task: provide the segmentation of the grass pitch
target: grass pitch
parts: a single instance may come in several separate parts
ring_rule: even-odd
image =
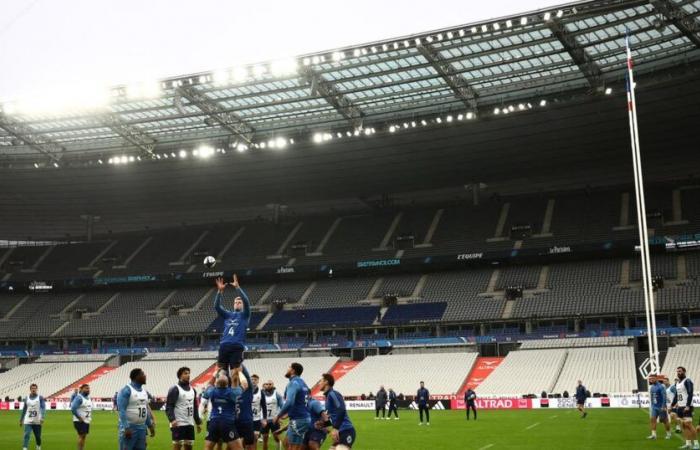
[[[676,433],[670,441],[663,440],[665,432],[661,431],[659,441],[647,441],[648,429],[648,411],[638,409],[602,409],[590,410],[588,418],[582,420],[574,410],[553,409],[522,411],[479,411],[479,421],[466,421],[464,411],[432,411],[430,426],[418,426],[418,412],[405,410],[400,411],[400,421],[374,420],[373,412],[351,410],[350,415],[357,429],[356,450],[435,450],[439,449],[482,450],[517,449],[521,450],[568,449],[676,449],[684,443]],[[43,450],[71,450],[75,448],[75,435],[69,411],[49,411],[43,432]],[[117,415],[110,412],[96,412],[86,446],[87,450],[117,450]],[[22,449],[22,430],[19,426],[19,413],[3,411],[0,415],[0,450]],[[148,440],[148,450],[166,450],[172,448],[164,412],[157,412],[157,425],[156,437]],[[197,436],[196,449],[203,448],[204,433]],[[323,448],[329,448],[328,440]]]

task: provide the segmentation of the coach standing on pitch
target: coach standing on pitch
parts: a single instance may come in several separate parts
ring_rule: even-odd
[[[578,384],[576,388],[575,396],[577,404],[577,409],[582,413],[581,418],[586,418],[587,414],[585,410],[585,402],[588,396],[587,391],[581,380],[578,380]]]
[[[426,424],[430,426],[429,411],[429,402],[428,404],[429,396],[429,391],[425,388],[423,380],[420,383],[420,387],[417,392],[416,398],[416,402],[418,406],[420,416],[420,420],[419,425],[423,425],[423,417],[424,411],[426,418]]]
[[[380,411],[381,411],[383,420],[386,416],[387,393],[384,386],[380,386],[380,390],[377,392],[375,402],[375,420],[378,420]]]

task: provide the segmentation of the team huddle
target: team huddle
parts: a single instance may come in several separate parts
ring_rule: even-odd
[[[296,361],[290,365],[285,375],[290,380],[283,395],[279,394],[271,380],[259,385],[259,375],[250,374],[244,363],[245,337],[251,314],[250,302],[234,274],[231,284],[221,278],[216,279],[217,293],[214,304],[217,312],[224,322],[217,361],[217,372],[200,396],[190,384],[191,373],[189,367],[181,367],[177,372],[177,383],[168,391],[165,410],[172,436],[172,450],[190,450],[206,419],[205,449],[254,450],[261,438],[264,450],[274,441],[274,448],[292,450],[319,450],[327,438],[332,440],[331,450],[351,449],[357,435],[347,412],[343,396],[333,389],[335,381],[331,374],[322,374],[318,384],[324,396],[324,402],[310,397],[311,390],[302,378],[304,367]],[[147,379],[143,370],[136,368],[130,371],[130,381],[115,397],[114,401],[118,416],[118,438],[120,450],[146,450],[147,433],[155,437],[155,418],[150,407],[151,397],[145,387]],[[37,385],[33,384],[25,401],[19,425],[24,427],[23,449],[27,450],[33,433],[37,450],[41,450],[41,430],[46,410],[46,400],[39,395]],[[85,384],[70,398],[74,426],[78,436],[77,449],[83,450],[89,433],[93,407],[89,385]],[[227,310],[222,305],[224,291],[229,284],[237,291],[233,310]]]

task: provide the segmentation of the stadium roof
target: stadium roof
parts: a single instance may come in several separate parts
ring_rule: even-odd
[[[697,62],[700,58],[700,0],[599,0],[573,3],[529,13],[388,40],[221,71],[174,77],[148,84],[112,88],[107,102],[98,109],[71,109],[56,113],[37,113],[21,104],[2,104],[0,114],[0,162],[3,167],[78,165],[140,159],[152,159],[205,145],[204,151],[276,147],[376,132],[386,132],[406,121],[431,124],[450,114],[472,120],[541,106],[548,101],[602,95],[623,90],[626,57],[624,39],[627,29],[631,36],[637,76],[655,74]]]

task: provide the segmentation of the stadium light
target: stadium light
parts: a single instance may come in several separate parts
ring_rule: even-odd
[[[323,140],[323,135],[320,133],[315,133],[313,136],[313,142],[317,143],[321,143]]]
[[[441,117],[438,117],[434,120],[436,120],[436,122],[440,124],[441,122],[442,124],[442,120]]]
[[[54,162],[53,165],[55,168],[58,168],[59,166],[60,165],[56,162]]]
[[[496,21],[493,25],[493,29],[496,31],[500,30],[500,24],[497,22]]]
[[[520,19],[520,25],[527,25],[528,21],[528,17],[525,17],[525,16]]]
[[[462,121],[464,117],[464,115],[460,113],[459,115],[458,113],[457,119],[458,121]]]
[[[472,27],[471,30],[472,33],[475,34],[479,31],[478,30],[477,27]]]
[[[270,66],[271,72],[276,76],[284,76],[293,74],[298,71],[298,63],[296,59],[292,58],[287,58],[289,59],[284,59],[273,61]],[[341,60],[342,58],[342,54],[338,53]]]
[[[607,87],[605,90],[605,94],[608,95],[612,94],[612,90],[613,91],[611,87]]]
[[[499,108],[495,108],[493,113],[496,115],[500,114],[500,110]]]
[[[467,120],[469,120],[473,119],[474,115],[474,113],[472,112],[468,112],[466,115]]]
[[[511,19],[510,21],[510,19],[505,22],[507,28],[511,28],[513,24]]]
[[[376,46],[372,46],[371,48],[371,52],[373,53],[377,53],[377,51],[378,51]]]
[[[452,39],[454,35],[453,34],[451,31],[448,31],[446,34],[446,35],[448,39]]]
[[[135,160],[134,156],[129,156],[129,162],[134,162]]]
[[[453,117],[452,115],[448,115],[446,118],[446,120],[449,124],[450,123],[453,121]]]
[[[332,57],[333,60],[337,62],[338,61],[342,60],[344,58],[344,54],[345,53],[336,51],[337,52],[333,52]]]
[[[542,99],[539,103],[540,106],[542,107],[546,106],[547,102],[547,100],[546,99]]]
[[[247,80],[248,76],[248,72],[246,68],[244,67],[235,67],[231,72],[232,78],[234,82],[243,82]]]
[[[39,167],[38,163],[35,163],[33,164],[35,168],[39,168]]]
[[[392,124],[389,128],[389,132],[392,133],[394,133],[396,131],[396,127],[393,125]]]
[[[119,163],[126,164],[128,161],[128,157],[126,155],[122,155],[124,156],[121,156],[119,160],[121,162]]]
[[[488,30],[488,26],[485,24],[481,26],[481,31],[483,32],[487,32]]]
[[[179,151],[179,157],[182,158],[186,158],[187,156],[187,151],[183,149]]]
[[[550,12],[546,12],[543,17],[543,18],[545,21],[549,21],[551,18],[551,14]]]
[[[423,126],[427,126],[427,121],[423,119],[422,121],[421,119],[421,125]]]
[[[564,11],[562,10],[558,10],[556,14],[556,17],[559,18],[563,17],[564,13]]]
[[[433,39],[431,36],[428,36],[425,38],[428,43],[432,43]]]
[[[277,148],[282,149],[286,148],[288,143],[286,139],[282,137],[279,137],[275,139],[275,141]]]
[[[462,29],[459,30],[459,35],[460,37],[464,37],[465,33],[466,32]]]
[[[98,164],[103,164],[103,160],[102,159],[98,159]]]

